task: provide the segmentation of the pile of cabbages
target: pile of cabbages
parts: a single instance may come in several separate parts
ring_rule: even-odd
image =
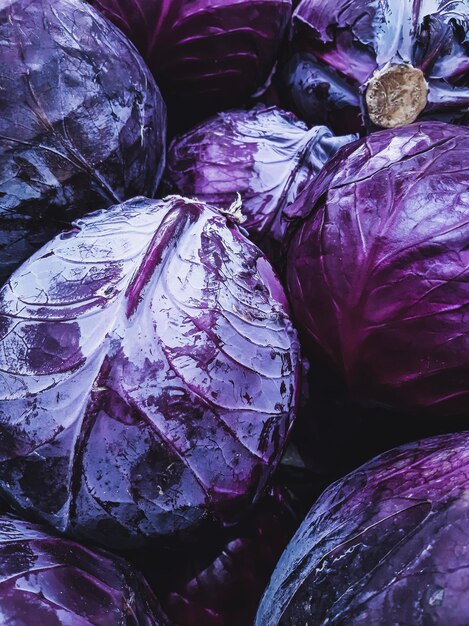
[[[469,612],[469,0],[0,0],[0,626],[468,626]]]

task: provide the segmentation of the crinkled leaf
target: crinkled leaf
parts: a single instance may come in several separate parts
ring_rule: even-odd
[[[410,409],[423,409],[440,414],[464,414],[468,412],[469,337],[467,325],[469,294],[468,252],[469,248],[469,175],[465,155],[469,147],[469,129],[437,122],[426,122],[391,131],[374,133],[364,141],[348,146],[324,168],[318,178],[291,207],[291,213],[298,218],[287,259],[289,292],[298,327],[330,356],[342,373],[351,396]]]
[[[297,112],[310,123],[325,123],[324,116],[329,115],[328,122],[336,132],[358,131],[357,116],[361,112],[368,128],[367,108],[364,99],[367,84],[375,72],[391,64],[409,63],[423,71],[429,88],[428,103],[422,115],[436,119],[443,113],[450,116],[449,121],[459,122],[469,107],[469,71],[468,58],[469,6],[465,0],[377,0],[302,0],[294,11],[292,44],[293,58],[283,72],[285,84]],[[360,100],[344,129],[343,111],[344,103],[350,103],[353,97]],[[433,92],[442,88],[442,82],[451,94],[451,98],[437,100]]]
[[[139,54],[121,33],[90,6],[80,0],[57,0],[52,3],[47,0],[1,0],[0,5],[0,64],[2,68],[0,98],[0,283],[4,282],[16,267],[72,220],[92,210],[105,207],[135,195],[154,195],[164,166],[165,107],[154,80]]]
[[[222,207],[228,207],[239,192],[242,203],[241,210],[245,220],[242,224],[257,244],[267,253],[274,263],[278,263],[279,249],[284,238],[286,225],[283,219],[283,211],[297,196],[306,183],[310,181],[341,146],[357,138],[356,136],[335,137],[327,128],[322,126],[309,129],[292,114],[275,107],[258,106],[249,111],[240,110],[222,113],[197,127],[187,134],[175,139],[169,148],[166,181],[171,190]]]
[[[88,216],[76,224],[75,230],[54,239],[16,272],[0,294],[0,487],[23,509],[30,510],[60,529],[110,545],[141,543],[148,537],[165,536],[184,530],[189,532],[207,518],[216,518],[220,523],[236,519],[259,494],[282,453],[295,410],[298,349],[296,335],[286,313],[286,303],[282,288],[260,251],[208,206],[174,197],[164,201],[137,199]]]
[[[333,68],[328,66],[317,60],[315,56],[308,52],[293,54],[283,69],[282,75],[286,87],[285,91],[289,98],[291,107],[310,125],[319,124],[324,124],[333,128],[338,133],[347,133],[360,130],[361,126],[361,120],[359,114],[360,99],[355,87],[347,78],[342,76]]]

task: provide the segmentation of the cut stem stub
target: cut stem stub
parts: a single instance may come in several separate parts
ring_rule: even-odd
[[[368,113],[371,121],[375,124],[384,128],[393,128],[406,125],[415,121],[427,104],[428,86],[423,73],[420,69],[414,67],[410,64],[405,63],[401,64],[390,64],[375,72],[367,84],[365,97]]]

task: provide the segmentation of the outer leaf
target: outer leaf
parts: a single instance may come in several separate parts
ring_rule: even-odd
[[[240,524],[217,535],[212,534],[193,549],[179,552],[158,553],[149,557],[143,570],[149,581],[153,582],[166,613],[179,626],[248,626],[253,624],[259,602],[278,559],[293,534],[297,524],[284,490],[276,488],[263,498],[248,517]]]
[[[163,169],[166,121],[165,107],[151,74],[134,48],[120,32],[91,7],[80,0],[0,0],[0,63],[1,69],[0,114],[0,285],[8,278],[14,269],[50,238],[78,216],[139,194],[154,195]]]
[[[288,97],[289,107],[298,112],[304,120],[311,124],[324,124],[333,128],[338,133],[347,133],[351,130],[359,130],[361,126],[361,121],[359,113],[360,99],[355,86],[350,84],[349,80],[342,76],[333,68],[324,68],[322,62],[317,60],[314,55],[309,52],[293,54],[286,64],[282,74],[285,85],[285,93]]]
[[[33,512],[56,527],[106,544],[123,547],[181,531],[191,532],[207,518],[220,524],[237,519],[260,493],[282,453],[294,414],[297,381],[298,343],[287,314],[283,289],[260,252],[217,212],[202,204],[174,197],[165,202],[137,199],[89,216],[76,224],[76,230],[53,239],[12,277],[0,294],[0,486],[19,507]]]
[[[10,515],[1,515],[0,520],[0,620],[2,624],[11,624],[15,626],[30,626],[36,623],[45,626],[164,626],[169,625],[149,587],[141,575],[123,560],[104,552],[92,550],[50,532],[40,526],[19,519]]]
[[[355,0],[302,0],[294,12],[293,21],[293,56],[283,74],[291,100],[302,118],[313,124],[329,123],[336,132],[349,132],[359,130],[358,113],[363,113],[365,127],[370,128],[367,108],[364,97],[366,87],[374,72],[392,64],[409,63],[423,72],[429,88],[428,101],[422,116],[437,119],[444,114],[447,121],[459,121],[469,109],[469,58],[468,54],[469,4],[463,0]],[[355,106],[355,115],[347,109],[348,125],[344,126],[344,106]],[[442,89],[448,96],[442,99],[437,96]]]
[[[330,356],[343,375],[351,395],[356,398],[378,401],[408,409],[422,409],[439,414],[464,414],[468,412],[469,337],[466,319],[469,299],[469,221],[468,172],[465,155],[469,147],[469,129],[436,122],[428,122],[373,134],[361,143],[349,145],[323,169],[315,185],[310,186],[292,207],[289,214],[300,216],[288,253],[288,285],[298,326]]]
[[[294,200],[306,183],[313,178],[327,161],[343,145],[358,137],[354,135],[336,137],[325,127],[315,127],[310,130],[292,114],[275,107],[258,106],[249,111],[240,110],[223,113],[200,125],[187,134],[175,139],[169,149],[166,179],[169,188],[178,193],[226,208],[235,200],[238,192],[242,198],[243,227],[247,229],[253,240],[265,251],[274,263],[278,263],[280,245],[284,239],[286,224],[282,215],[284,208]]]
[[[397,448],[374,459],[328,488],[313,507],[279,561],[257,615],[256,626],[315,626],[411,624],[417,626],[431,625],[436,626],[466,626],[469,609],[467,582],[469,571],[468,539],[469,491],[469,430],[462,433],[431,438]]]
[[[187,128],[191,119],[201,119],[214,112],[238,105],[264,85],[273,68],[279,45],[291,14],[291,0],[93,0],[96,5],[127,34],[139,49],[161,85],[174,124]]]

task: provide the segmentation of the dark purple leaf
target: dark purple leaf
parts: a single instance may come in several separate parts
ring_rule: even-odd
[[[289,293],[298,326],[312,344],[319,345],[343,375],[349,394],[355,399],[376,401],[406,409],[422,409],[435,414],[467,414],[469,410],[469,336],[467,322],[469,295],[469,198],[468,194],[469,176],[465,155],[469,147],[469,129],[438,122],[425,122],[398,129],[378,132],[359,142],[345,147],[322,171],[317,180],[288,209],[292,218],[297,217],[287,259]]]
[[[94,4],[127,34],[141,52],[156,77],[163,91],[173,125],[187,129],[192,121],[199,120],[214,112],[238,105],[261,88],[271,73],[282,37],[291,15],[291,0],[93,0]]]
[[[302,118],[312,124],[326,123],[339,133],[357,131],[360,127],[373,130],[373,125],[390,128],[412,123],[421,114],[426,118],[438,119],[443,114],[446,121],[460,121],[469,109],[469,56],[468,52],[469,6],[465,0],[429,0],[425,2],[417,0],[301,0],[293,15],[291,59],[282,72],[290,101]],[[442,90],[448,95],[445,99],[437,96]]]
[[[327,489],[311,510],[280,559],[260,606],[255,626],[324,626],[353,626],[403,624],[415,626],[466,626],[469,612],[467,585],[469,573],[468,535],[469,497],[469,431],[422,440],[394,449],[370,461]]]
[[[94,9],[80,0],[12,0],[0,5],[0,63],[1,69],[0,114],[0,286],[17,266],[74,219],[92,210],[103,208],[136,195],[154,195],[163,169],[166,122],[165,106],[152,76],[138,53],[123,35]]]
[[[148,585],[140,574],[123,560],[108,553],[90,549],[51,532],[40,526],[19,519],[11,515],[1,515],[0,520],[0,623],[18,626],[30,626],[34,624],[44,626],[169,626],[169,622],[163,613]]]
[[[208,536],[191,550],[160,552],[148,556],[143,570],[154,587],[167,615],[179,626],[249,626],[253,624],[259,602],[279,557],[292,536],[297,524],[286,495],[282,489],[276,488],[270,491],[242,523],[227,531]]]

